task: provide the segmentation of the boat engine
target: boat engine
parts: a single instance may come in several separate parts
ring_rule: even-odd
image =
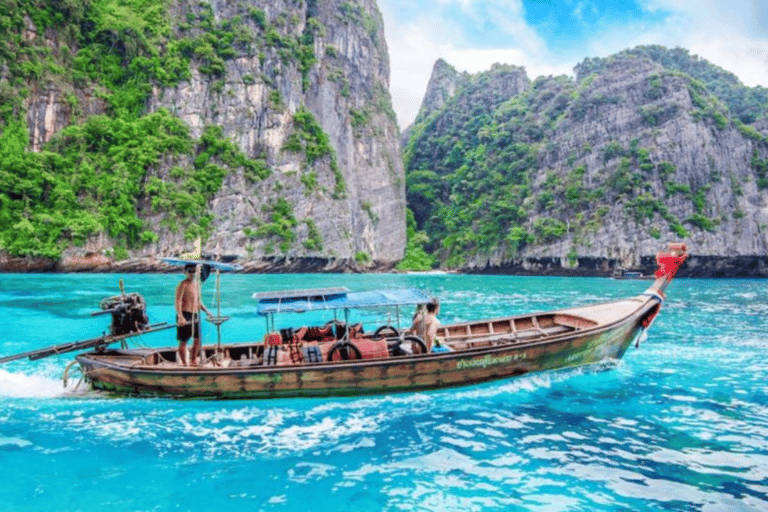
[[[99,314],[105,314],[110,313],[112,317],[112,322],[110,328],[110,335],[116,336],[142,332],[147,328],[149,322],[146,312],[146,304],[142,296],[137,293],[129,293],[103,299],[100,303],[102,310]]]

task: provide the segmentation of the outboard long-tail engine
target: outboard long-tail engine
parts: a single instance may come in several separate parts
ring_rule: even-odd
[[[111,313],[112,317],[112,322],[110,328],[110,334],[114,336],[141,332],[145,330],[149,323],[146,311],[146,304],[142,296],[137,293],[129,293],[103,299],[100,303],[102,310],[101,314]]]

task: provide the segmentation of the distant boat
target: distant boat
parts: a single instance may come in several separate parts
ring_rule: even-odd
[[[614,279],[623,279],[646,280],[651,280],[655,279],[655,275],[644,274],[640,272],[636,271],[629,271],[622,269],[618,269],[610,276]]]
[[[176,347],[128,349],[110,349],[108,345],[140,333],[174,326],[149,326],[136,294],[125,295],[131,308],[121,306],[117,300],[105,304],[113,315],[113,332],[108,336],[71,344],[0,359],[4,362],[26,356],[32,358],[84,348],[87,343],[96,350],[75,357],[85,379],[95,389],[130,395],[220,399],[243,398],[316,397],[382,394],[463,386],[535,372],[583,366],[621,358],[632,342],[638,343],[661,309],[667,287],[687,255],[686,244],[671,244],[670,252],[657,255],[659,266],[653,286],[640,295],[621,300],[544,312],[452,324],[439,327],[437,338],[441,345],[429,352],[423,339],[383,320],[372,333],[363,333],[351,323],[353,311],[393,309],[396,318],[400,318],[402,308],[426,304],[431,298],[416,290],[402,289],[355,292],[337,288],[255,294],[257,313],[265,318],[268,331],[263,340],[204,346],[201,366],[186,366],[177,363]],[[297,315],[309,311],[326,311],[334,314],[328,323],[297,330]],[[135,317],[139,330],[131,334],[131,321],[115,327],[115,320]],[[214,321],[219,329],[226,317],[215,317]],[[285,319],[279,327],[275,322],[276,318]],[[216,269],[218,287],[221,266]]]

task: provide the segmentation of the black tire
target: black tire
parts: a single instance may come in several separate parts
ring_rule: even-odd
[[[333,336],[338,340],[343,339],[347,329],[346,323],[343,321],[335,319],[327,322],[324,327],[333,327],[332,330]]]
[[[329,351],[326,360],[330,362],[334,360],[333,357],[338,350],[342,361],[343,360],[358,359],[358,360],[363,358],[361,352],[357,346],[350,342],[339,341],[334,344]],[[350,351],[355,353],[356,357],[350,357]]]
[[[372,337],[373,340],[379,340],[383,337],[388,337],[386,338],[394,337],[398,337],[399,333],[397,329],[390,325],[383,325],[376,329]],[[386,331],[393,333],[384,336],[381,334]]]
[[[426,354],[428,351],[427,347],[425,343],[419,336],[413,335],[406,335],[402,343],[411,342],[412,350],[414,354],[420,353],[421,354]],[[413,345],[417,345],[420,351],[416,352],[413,348]]]

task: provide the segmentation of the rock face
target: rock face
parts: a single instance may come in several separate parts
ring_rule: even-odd
[[[514,87],[508,70],[498,68],[473,76],[437,109],[433,91],[427,91],[422,120],[412,128],[406,155],[410,205],[420,226],[434,243],[428,247],[450,265],[473,271],[542,269],[554,273],[601,273],[620,267],[649,269],[655,253],[670,242],[685,241],[694,256],[699,275],[764,275],[768,258],[768,144],[764,118],[749,126],[732,117],[726,107],[697,80],[645,58],[626,55],[604,61],[597,71],[571,79],[567,77],[541,77],[527,88],[523,70]],[[434,242],[457,228],[463,235],[441,245]],[[454,220],[449,228],[435,219],[452,211]],[[468,185],[467,176],[482,180],[483,186]],[[447,165],[459,153],[462,164]],[[440,178],[442,189],[436,186],[433,171]],[[442,82],[435,75],[429,84]],[[738,261],[752,262],[743,267]]]
[[[456,94],[457,90],[465,85],[469,82],[469,73],[460,73],[446,62],[442,59],[438,59],[434,64],[432,72],[422,104],[419,112],[417,122],[438,110],[452,97]]]
[[[24,106],[27,113],[26,117],[30,134],[30,149],[35,152],[41,151],[45,143],[63,128],[70,124],[75,113],[71,101],[67,101],[67,95],[71,95],[76,98],[79,114],[85,117],[104,114],[106,110],[106,102],[91,90],[86,88],[80,89],[75,89],[68,87],[61,87],[60,84],[36,82],[31,84],[31,93],[24,101]],[[26,18],[25,28],[20,36],[23,42],[39,41],[41,45],[53,53],[59,53],[64,42],[59,40],[57,32],[50,28],[39,31],[31,19]],[[5,78],[4,73],[0,72],[0,78]]]
[[[389,66],[381,16],[374,1],[359,2],[353,10],[344,10],[345,1],[315,2],[303,8],[294,1],[253,2],[264,11],[273,26],[279,27],[278,16],[294,16],[295,24],[286,26],[287,35],[303,34],[312,19],[325,28],[315,37],[314,50],[317,60],[303,80],[302,70],[293,63],[285,64],[278,47],[242,54],[228,62],[224,90],[213,92],[209,78],[195,71],[191,80],[171,90],[158,90],[152,100],[152,109],[167,107],[191,126],[198,135],[206,124],[219,124],[247,155],[264,155],[273,175],[253,187],[234,175],[229,177],[212,203],[218,227],[204,247],[248,259],[269,254],[270,240],[250,240],[245,230],[253,227],[252,219],[265,217],[261,207],[283,196],[291,204],[297,221],[296,241],[286,255],[293,257],[331,257],[346,261],[361,253],[384,265],[401,259],[405,242],[404,180],[398,145],[398,128],[393,116],[389,117]],[[292,114],[303,106],[311,112],[331,142],[340,177],[331,170],[332,158],[319,159],[314,166],[308,165],[303,155],[284,151],[284,146],[294,129]],[[244,14],[239,4],[215,0],[210,4],[219,19],[231,19]],[[322,249],[306,250],[301,244],[309,238],[308,221],[312,221],[322,240]],[[178,17],[195,8],[195,4],[178,4]],[[333,193],[341,178],[345,189],[337,195]],[[355,122],[354,113],[364,118],[364,122]],[[307,188],[307,176],[317,181]],[[277,90],[282,105],[274,104]],[[245,76],[255,77],[253,84]]]
[[[214,26],[229,23],[244,42],[231,43],[220,76],[212,76],[202,58],[192,58],[190,78],[171,88],[154,84],[147,106],[149,112],[165,109],[188,124],[192,138],[199,138],[207,126],[216,125],[247,157],[263,159],[270,172],[267,178],[253,183],[241,173],[229,173],[208,205],[214,217],[212,233],[203,242],[204,252],[231,255],[260,268],[278,270],[290,260],[290,268],[303,268],[300,260],[307,259],[308,268],[339,269],[351,267],[391,266],[402,258],[405,245],[405,181],[399,145],[399,131],[389,95],[389,63],[381,16],[375,0],[341,1],[254,0],[244,3],[214,0],[208,4],[182,0],[171,3],[172,28],[193,35],[200,32],[189,20],[199,19],[205,11],[212,12]],[[32,93],[25,103],[32,150],[38,151],[55,133],[72,122],[72,111],[64,97],[73,91],[51,85]],[[128,254],[135,259],[188,252],[191,245],[184,233],[163,221],[168,215],[145,208],[143,218],[159,240]],[[103,235],[64,252],[62,263],[81,261],[111,249],[111,241]],[[278,201],[288,201],[289,232],[277,238],[257,228],[271,222]],[[76,90],[81,118],[105,112],[105,104],[85,90]],[[168,161],[152,172],[166,180],[172,167],[190,165],[191,161]],[[37,34],[32,23],[29,38],[45,37],[50,48],[60,45],[54,33]],[[310,154],[309,144],[326,145],[318,154]],[[289,142],[299,140],[301,148],[289,148]]]
[[[466,72],[460,73],[453,67],[442,59],[438,59],[434,65],[420,109],[414,124],[419,124],[427,117],[441,108],[450,98],[454,96],[459,88],[465,86],[469,81],[470,75]],[[411,137],[410,126],[401,133],[401,145],[406,146]]]
[[[644,60],[638,62],[628,59],[613,63],[590,84],[579,99],[587,106],[583,118],[565,117],[554,140],[559,150],[543,155],[542,166],[564,172],[580,164],[585,166],[584,183],[599,184],[604,180],[600,172],[610,171],[611,158],[606,163],[606,152],[594,149],[607,147],[614,141],[624,149],[637,139],[637,147],[647,148],[650,168],[639,179],[651,197],[662,199],[668,211],[683,223],[688,234],[682,238],[697,254],[715,256],[768,255],[766,232],[761,226],[768,222],[766,207],[768,191],[759,189],[756,173],[751,163],[754,151],[766,151],[764,145],[745,137],[731,121],[719,127],[714,119],[701,114],[694,102],[689,78],[670,73],[657,64]],[[589,255],[616,257],[625,265],[636,265],[643,252],[679,238],[679,234],[668,229],[669,224],[658,211],[638,220],[627,207],[628,197],[625,201],[614,203],[606,214],[604,223],[588,240],[594,246]],[[574,243],[573,237],[567,237],[559,243],[550,245],[546,250],[565,254]],[[660,162],[671,162],[677,170],[667,175],[658,167]],[[696,213],[711,220],[712,224],[696,225]],[[668,194],[669,185],[681,185],[683,192]],[[599,105],[604,98],[617,98],[618,102]],[[649,83],[655,80],[658,93],[652,92]],[[568,158],[572,155],[580,155],[569,167]],[[662,235],[658,238],[652,236],[654,227]],[[593,152],[585,154],[584,148],[592,146]],[[691,195],[698,194],[699,203],[695,203]],[[614,158],[616,165],[621,165],[621,158]]]

